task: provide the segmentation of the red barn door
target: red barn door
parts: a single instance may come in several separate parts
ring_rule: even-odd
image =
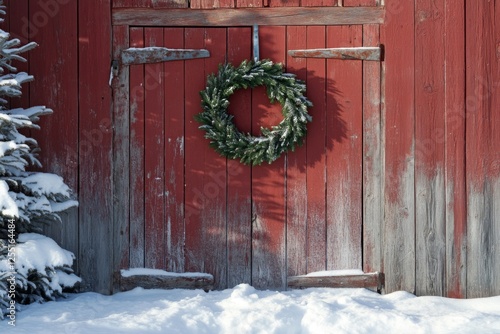
[[[200,91],[205,88],[207,75],[217,71],[219,63],[230,62],[237,66],[242,60],[252,58],[252,27],[230,10],[223,16],[211,11],[140,9],[115,9],[113,13],[115,74],[113,81],[115,125],[115,222],[122,232],[116,239],[115,268],[146,267],[178,272],[205,272],[213,274],[218,289],[245,282],[261,288],[285,288],[287,276],[332,269],[378,269],[371,253],[363,256],[363,216],[370,215],[368,229],[375,229],[380,219],[374,210],[373,197],[376,192],[379,136],[377,119],[380,112],[380,63],[355,60],[293,57],[288,51],[348,47],[378,46],[378,27],[382,13],[375,8],[367,10],[312,12],[301,10],[288,12],[303,20],[304,25],[290,25],[257,12],[248,12],[259,24],[260,57],[283,63],[287,71],[295,74],[307,83],[307,95],[314,105],[310,112],[313,117],[304,146],[268,165],[250,167],[220,156],[210,148],[194,117],[200,110]],[[281,121],[281,106],[270,104],[262,88],[238,91],[231,99],[229,110],[240,130],[259,136],[260,126],[268,127]],[[210,57],[139,64],[123,64],[123,50],[149,47],[208,50]],[[347,24],[350,19],[356,25],[335,25],[335,18]]]

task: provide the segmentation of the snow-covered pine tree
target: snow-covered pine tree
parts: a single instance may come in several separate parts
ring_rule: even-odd
[[[29,166],[42,167],[36,155],[39,150],[36,140],[26,135],[25,129],[40,129],[36,123],[40,116],[50,114],[52,110],[43,106],[37,106],[26,109],[21,108],[9,109],[9,99],[21,96],[21,85],[34,80],[33,76],[23,72],[18,73],[13,61],[27,62],[20,54],[35,48],[37,44],[32,42],[22,46],[19,39],[10,39],[10,34],[0,29],[0,311],[0,320],[4,316],[14,294],[16,303],[26,304],[38,301],[51,300],[62,295],[63,288],[71,288],[80,280],[71,269],[74,257],[72,253],[61,248],[51,239],[40,234],[43,224],[62,221],[57,213],[78,205],[77,201],[73,200],[71,191],[60,176],[52,174],[26,171]],[[15,275],[15,292],[13,295],[11,281],[7,280]],[[0,0],[0,15],[5,15],[5,8]]]

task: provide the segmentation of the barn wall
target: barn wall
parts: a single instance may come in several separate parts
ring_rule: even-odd
[[[500,96],[500,7],[485,1],[418,0],[412,1],[385,0],[386,22],[380,29],[380,38],[385,47],[385,59],[381,66],[363,65],[363,71],[381,71],[381,111],[376,105],[369,108],[369,100],[362,101],[365,107],[363,152],[368,158],[363,161],[364,176],[373,173],[380,178],[368,178],[363,187],[363,247],[363,267],[367,270],[380,270],[386,273],[386,291],[405,290],[422,295],[443,295],[455,297],[476,297],[500,294],[500,257],[497,252],[500,247]],[[28,64],[19,67],[37,76],[36,81],[27,87],[23,98],[13,103],[24,106],[44,103],[54,109],[55,115],[43,118],[41,132],[35,135],[41,143],[44,169],[63,175],[80,199],[80,207],[64,214],[62,226],[54,226],[48,231],[61,245],[77,254],[77,271],[85,280],[84,290],[111,292],[112,272],[119,265],[122,248],[112,247],[112,234],[121,233],[120,228],[113,227],[111,92],[108,84],[111,55],[111,0],[79,1],[56,0],[46,1],[6,0],[9,15],[3,26],[25,41],[36,40],[41,46],[30,53]],[[185,7],[187,2],[114,0],[115,7],[137,5]],[[247,1],[229,2],[223,6],[278,6],[282,3],[270,0],[264,3]],[[378,34],[378,27],[363,31],[365,41]],[[376,2],[344,1],[343,5],[374,5]],[[211,7],[211,3],[191,1],[192,6]],[[116,206],[113,213],[118,218],[122,211]],[[368,226],[366,217],[378,216]]]
[[[19,69],[34,75],[35,81],[26,86],[22,99],[12,103],[24,106],[43,104],[55,110],[53,115],[44,117],[40,122],[41,130],[34,134],[42,150],[40,156],[44,171],[53,172],[63,176],[66,182],[74,191],[81,205],[62,215],[63,222],[47,228],[47,233],[65,248],[74,252],[77,258],[76,270],[84,279],[83,289],[109,293],[111,286],[111,269],[112,247],[111,230],[112,226],[111,159],[111,90],[108,85],[111,45],[109,0],[95,1],[57,0],[43,1],[9,0],[4,2],[7,7],[8,17],[2,28],[24,42],[36,41],[40,46],[28,54],[28,64],[22,64]]]

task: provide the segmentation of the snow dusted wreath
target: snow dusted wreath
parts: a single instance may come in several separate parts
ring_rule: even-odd
[[[210,145],[223,156],[233,159],[240,159],[243,164],[259,165],[263,162],[273,163],[285,151],[294,150],[296,144],[301,145],[306,132],[306,124],[312,120],[307,109],[313,105],[303,94],[306,89],[304,82],[296,78],[294,74],[283,73],[283,65],[269,60],[244,61],[236,68],[230,64],[220,65],[218,73],[208,76],[206,89],[200,92],[203,111],[194,118],[201,123],[200,129],[206,131],[205,138],[210,139]],[[262,135],[258,137],[240,132],[236,127],[233,121],[233,116],[227,113],[229,98],[236,90],[243,88],[253,88],[262,85],[266,87],[268,97],[271,103],[278,101],[282,107],[282,114],[284,118],[278,125],[267,128],[261,128]]]

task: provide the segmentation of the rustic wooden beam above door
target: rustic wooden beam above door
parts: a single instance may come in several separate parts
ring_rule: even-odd
[[[113,9],[112,14],[112,25],[157,26],[166,26],[170,27],[181,26],[245,26],[262,25],[269,26],[328,25],[347,25],[380,24],[384,22],[385,9],[381,7],[279,7],[273,8],[215,9],[198,10],[190,9]]]

